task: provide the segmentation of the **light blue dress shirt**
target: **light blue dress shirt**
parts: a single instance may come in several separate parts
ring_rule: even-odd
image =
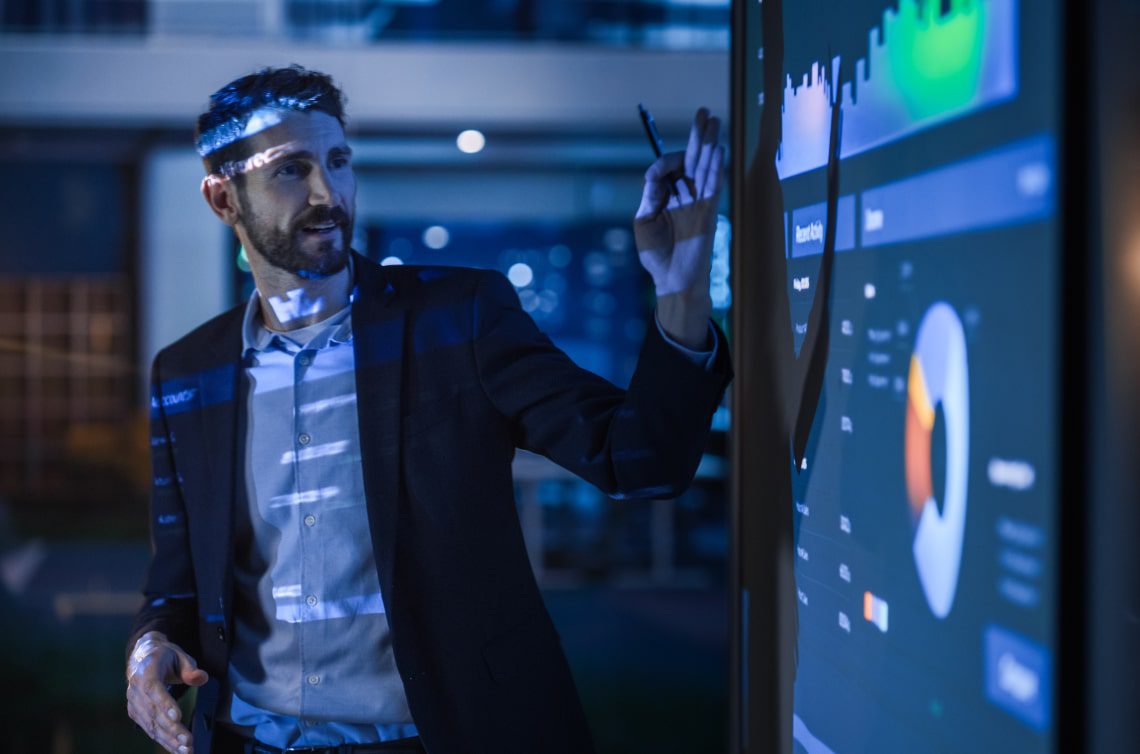
[[[244,463],[251,547],[235,561],[236,604],[234,642],[227,679],[229,722],[247,734],[278,748],[382,741],[417,735],[395,663],[371,545],[361,469],[350,311],[348,307],[320,323],[283,335],[264,329],[256,293],[247,306],[243,332],[248,385],[247,426]]]

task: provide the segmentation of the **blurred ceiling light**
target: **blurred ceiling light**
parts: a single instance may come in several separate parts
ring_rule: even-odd
[[[381,260],[380,264],[383,266],[402,265],[404,261],[400,258],[395,256],[388,256]]]
[[[450,237],[449,232],[442,226],[436,224],[425,229],[422,239],[425,246],[434,250],[438,250],[444,248],[449,243]]]
[[[530,285],[534,278],[533,269],[528,265],[522,262],[511,265],[508,271],[507,276],[511,283],[517,288],[522,288]]]
[[[459,149],[463,152],[469,154],[474,154],[483,150],[486,142],[484,134],[477,130],[470,129],[462,132],[458,135],[456,142]]]

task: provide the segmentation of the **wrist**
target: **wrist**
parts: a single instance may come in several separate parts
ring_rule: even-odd
[[[708,324],[712,311],[711,299],[707,285],[673,293],[657,296],[657,318],[665,332],[674,340],[688,348],[699,351],[708,349]]]
[[[708,303],[711,309],[710,278],[706,276],[696,282],[683,289],[667,289],[655,285],[655,294],[658,301],[666,299],[688,308],[702,306]]]

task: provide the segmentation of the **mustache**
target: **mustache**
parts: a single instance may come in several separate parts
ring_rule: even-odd
[[[326,206],[316,206],[298,217],[294,224],[294,228],[297,229],[329,222],[333,222],[342,227],[346,227],[350,222],[350,218],[346,210],[339,206],[330,207]]]

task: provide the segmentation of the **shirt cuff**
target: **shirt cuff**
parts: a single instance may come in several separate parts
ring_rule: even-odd
[[[711,348],[707,350],[695,350],[682,345],[667,334],[655,312],[654,318],[656,326],[663,339],[671,346],[680,352],[695,364],[707,370],[714,364],[719,344],[715,329],[710,321],[708,325],[709,334],[705,342],[711,342]]]

